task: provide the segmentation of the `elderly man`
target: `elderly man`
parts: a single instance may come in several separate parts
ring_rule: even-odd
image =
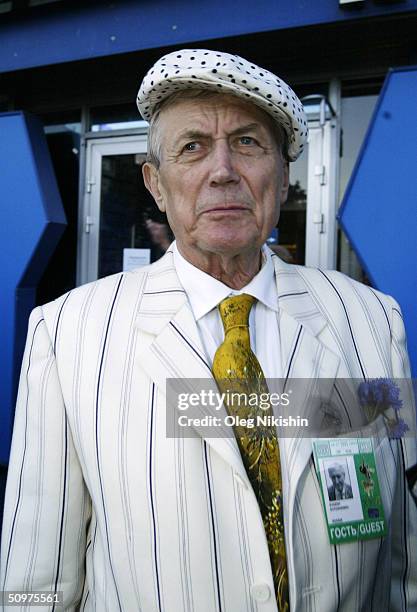
[[[62,591],[66,610],[197,612],[383,610],[415,610],[416,511],[404,479],[405,468],[416,462],[415,443],[409,438],[388,441],[383,418],[371,423],[347,404],[342,406],[351,423],[364,427],[359,435],[375,438],[374,454],[388,529],[386,535],[334,545],[329,538],[311,439],[280,437],[272,425],[249,438],[236,429],[234,437],[207,437],[204,427],[195,426],[193,437],[166,436],[166,391],[168,379],[215,379],[220,388],[225,379],[243,379],[266,390],[266,378],[311,379],[406,377],[409,373],[402,319],[395,301],[334,272],[324,272],[286,264],[263,245],[277,221],[288,190],[288,162],[297,158],[307,139],[306,121],[300,101],[285,83],[269,72],[234,55],[204,50],[181,50],[162,57],[145,76],[138,97],[139,110],[150,123],[148,162],[143,167],[144,180],[161,211],[165,210],[176,241],[159,261],[147,267],[109,277],[77,289],[32,313],[18,399],[4,519],[1,572],[3,589]],[[233,412],[233,405],[225,401],[218,414]]]
[[[333,484],[328,488],[328,496],[330,501],[340,500],[345,499],[351,499],[353,495],[351,486],[345,482],[345,468],[339,463],[337,463],[328,468],[328,472],[331,480]]]

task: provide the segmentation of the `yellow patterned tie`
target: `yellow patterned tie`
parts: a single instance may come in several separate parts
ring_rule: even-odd
[[[233,427],[244,465],[258,501],[266,534],[273,573],[275,590],[279,611],[289,612],[288,578],[285,547],[282,502],[282,481],[279,448],[275,427],[261,424],[251,428],[239,424]],[[249,312],[256,299],[246,294],[226,298],[220,303],[219,308],[224,328],[225,338],[214,356],[212,371],[220,391],[226,394],[225,404],[229,414],[243,418],[251,418],[273,416],[271,408],[264,410],[254,404],[253,399],[263,393],[269,394],[264,374],[256,356],[250,348],[249,322]],[[241,402],[244,396],[248,401]]]

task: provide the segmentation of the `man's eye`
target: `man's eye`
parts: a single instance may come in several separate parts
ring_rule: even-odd
[[[256,140],[252,137],[246,136],[241,136],[239,139],[239,143],[246,146],[251,145],[255,145],[257,144]]]
[[[184,151],[191,151],[189,152],[197,151],[199,148],[199,143],[198,143],[194,141],[192,142],[186,143],[184,146]]]

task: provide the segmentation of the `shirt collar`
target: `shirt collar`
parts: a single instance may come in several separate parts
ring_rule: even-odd
[[[272,258],[272,252],[265,244],[262,248],[262,268],[247,285],[239,290],[232,289],[220,281],[199,269],[184,258],[179,251],[175,241],[173,247],[174,263],[180,282],[188,297],[196,320],[201,319],[224,299],[231,295],[237,295],[243,293],[251,295],[270,309],[278,312],[277,295]]]

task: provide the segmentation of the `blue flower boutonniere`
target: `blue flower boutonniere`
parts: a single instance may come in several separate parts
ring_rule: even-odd
[[[399,412],[403,405],[400,395],[400,389],[394,381],[388,378],[377,378],[361,383],[358,388],[358,394],[360,403],[364,409],[369,422],[373,422],[381,413],[384,416],[389,433],[389,438],[401,438],[410,429],[403,419],[399,416]],[[386,414],[391,407],[394,412],[394,416],[390,417]]]

